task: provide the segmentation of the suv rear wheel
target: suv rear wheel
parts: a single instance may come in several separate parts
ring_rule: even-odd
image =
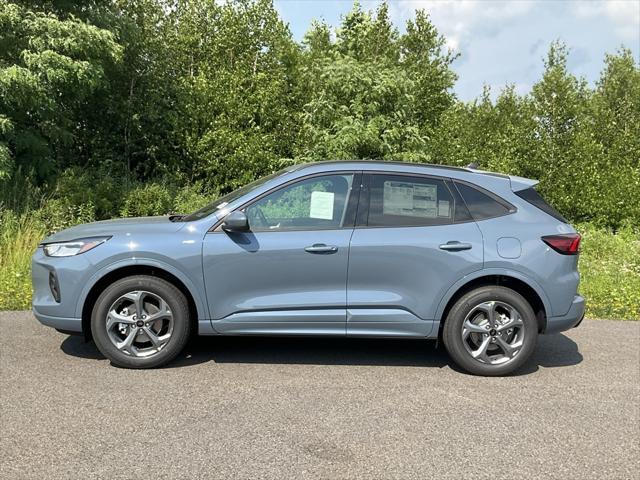
[[[115,282],[104,290],[97,300],[92,313],[91,326],[94,339],[99,350],[115,365],[127,368],[153,368],[167,363],[177,356],[187,343],[190,331],[189,310],[187,300],[180,290],[166,281],[155,277],[139,275],[124,278]]]
[[[508,288],[497,286],[486,286],[471,291],[462,296],[451,309],[446,319],[443,330],[443,340],[447,350],[455,363],[468,372],[476,375],[497,376],[509,374],[524,364],[534,351],[538,333],[537,321],[533,310],[527,301],[518,293]]]

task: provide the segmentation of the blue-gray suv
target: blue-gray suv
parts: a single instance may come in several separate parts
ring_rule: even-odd
[[[306,335],[441,339],[453,360],[466,371],[482,375],[505,375],[522,365],[532,355],[538,334],[559,332],[577,326],[584,316],[584,299],[577,294],[579,235],[533,188],[537,181],[465,168],[391,162],[341,161],[296,165],[249,184],[191,214],[103,221],[73,227],[46,238],[33,256],[32,271],[34,291],[33,312],[42,323],[67,333],[84,333],[114,365],[133,368],[157,367],[172,360],[184,347],[192,331],[202,335]]]

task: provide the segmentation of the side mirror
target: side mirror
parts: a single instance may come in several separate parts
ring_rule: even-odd
[[[222,229],[226,231],[237,232],[242,232],[249,231],[249,224],[248,219],[245,213],[241,211],[234,211],[227,215],[224,220],[222,224]]]

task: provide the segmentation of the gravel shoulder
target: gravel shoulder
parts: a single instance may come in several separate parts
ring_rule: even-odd
[[[453,370],[442,347],[426,341],[388,340],[271,338],[204,338],[193,341],[182,356],[167,368],[143,372],[113,368],[91,344],[40,325],[29,312],[2,312],[0,320],[0,478],[274,478],[417,478],[637,478],[640,464],[640,322],[585,320],[581,326],[563,334],[540,337],[535,355],[517,375],[504,378],[480,378]]]

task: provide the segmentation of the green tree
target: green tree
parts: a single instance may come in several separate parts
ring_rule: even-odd
[[[560,42],[553,43],[544,62],[544,73],[529,94],[519,94],[509,85],[494,98],[488,89],[474,102],[458,102],[452,90],[456,77],[451,67],[457,55],[450,51],[425,11],[417,11],[402,33],[392,24],[386,2],[367,12],[357,0],[333,33],[326,23],[314,22],[301,43],[296,43],[270,0],[90,0],[82,3],[65,0],[0,1],[0,205],[36,204],[41,196],[51,196],[72,206],[87,205],[100,217],[140,211],[162,190],[164,200],[151,209],[166,208],[173,191],[183,191],[180,205],[197,203],[194,197],[220,194],[292,162],[341,158],[397,159],[463,165],[476,161],[481,168],[540,179],[542,193],[571,220],[588,220],[617,228],[627,222],[637,226],[640,215],[640,70],[630,51],[623,49],[605,58],[605,67],[594,89],[567,69],[568,48]],[[143,183],[158,184],[145,190]]]
[[[87,154],[78,140],[85,132],[86,125],[84,118],[93,98],[107,86],[105,72],[121,61],[122,51],[112,32],[93,26],[71,15],[61,19],[55,14],[36,11],[2,0],[0,4],[0,115],[0,172],[6,176],[16,167],[32,170],[42,179],[74,161],[86,160]]]
[[[525,159],[522,170],[534,178],[540,179],[542,192],[553,205],[570,218],[581,219],[588,219],[587,206],[598,193],[594,187],[594,175],[599,175],[598,146],[589,132],[590,115],[589,106],[592,101],[592,94],[584,79],[578,79],[567,70],[568,47],[559,42],[554,42],[550,47],[545,64],[545,69],[542,79],[533,86],[531,97],[534,117],[536,123],[534,131],[536,142],[529,158]]]
[[[437,30],[431,21],[427,12],[423,10],[417,10],[415,19],[408,20],[405,33],[400,39],[402,58],[402,65],[412,79],[416,82],[415,101],[421,127],[429,134],[437,127],[442,116],[455,102],[455,96],[452,91],[457,77],[450,65],[459,56],[445,47],[445,39]]]
[[[266,0],[232,2],[221,5],[214,1],[199,0],[190,2],[179,2],[172,16],[171,48],[175,53],[173,77],[179,88],[177,114],[173,126],[183,151],[185,162],[184,169],[189,178],[205,178],[210,182],[213,178],[223,191],[235,187],[278,168],[280,158],[291,157],[295,126],[292,114],[296,109],[296,99],[293,93],[297,48],[286,25],[282,22],[270,1]]]
[[[333,42],[325,24],[314,24],[305,37],[301,71],[300,96],[305,102],[299,115],[300,133],[297,139],[296,155],[299,159],[356,158],[431,160],[429,141],[433,130],[443,112],[450,106],[454,98],[450,91],[455,77],[449,67],[455,56],[443,50],[444,40],[437,32],[425,13],[419,13],[417,20],[408,24],[406,34],[400,35],[390,22],[386,3],[381,4],[375,14],[363,10],[356,1],[352,10],[345,16]]]
[[[433,143],[436,157],[440,162],[453,165],[465,166],[472,162],[477,164],[479,168],[526,176],[535,174],[526,170],[531,153],[535,148],[535,124],[531,101],[526,97],[518,96],[513,86],[507,86],[493,102],[490,89],[486,86],[480,99],[467,103],[459,102],[445,112],[441,123],[435,133]]]
[[[616,226],[624,223],[637,224],[640,217],[640,140],[640,67],[635,63],[632,53],[627,49],[621,49],[617,54],[605,56],[605,67],[597,84],[590,106],[590,120],[585,133],[594,145],[590,156],[583,159],[582,171],[587,171],[588,185],[591,195],[581,215],[606,224]]]
[[[171,72],[172,52],[169,44],[164,37],[169,27],[164,4],[155,0],[119,0],[114,2],[107,18],[115,35],[123,50],[122,61],[107,72],[109,88],[94,98],[96,102],[86,115],[88,122],[94,126],[94,135],[85,140],[99,163],[128,177],[141,178],[158,177],[173,172],[181,166],[172,127],[175,119],[177,90]]]

